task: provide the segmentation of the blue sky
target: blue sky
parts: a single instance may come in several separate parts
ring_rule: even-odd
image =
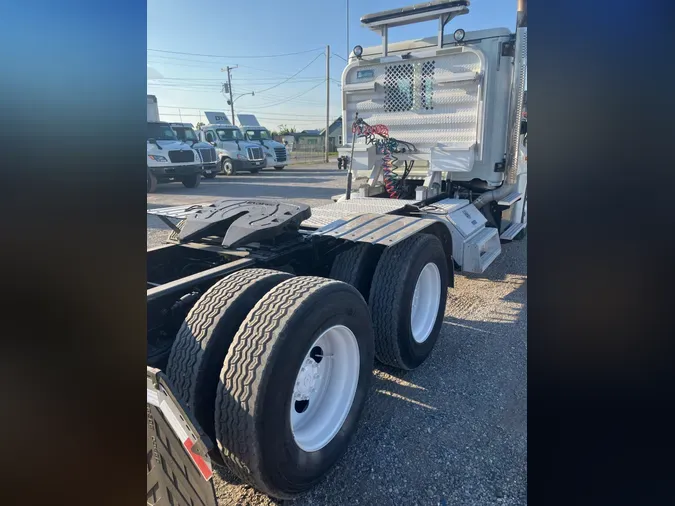
[[[190,3],[173,0],[147,0],[148,93],[157,95],[162,120],[197,123],[203,110],[221,110],[230,115],[230,110],[220,89],[227,76],[220,68],[239,65],[231,74],[235,96],[256,90],[256,96],[243,96],[235,101],[235,113],[252,113],[257,115],[261,123],[272,130],[282,123],[301,129],[322,128],[325,124],[325,45],[330,44],[332,53],[347,58],[346,23],[346,0],[288,0],[284,2],[269,0],[250,1],[212,0]],[[469,15],[457,17],[446,28],[446,34],[451,34],[457,28],[471,30],[495,27],[515,28],[516,0],[473,0]],[[349,47],[359,44],[365,47],[380,44],[380,36],[360,25],[361,15],[413,4],[420,0],[350,0],[349,5]],[[431,22],[390,29],[390,42],[434,36],[437,30],[437,22]],[[345,61],[334,55],[331,59],[330,115],[332,120],[340,115],[340,90],[338,86]],[[268,58],[259,57],[296,52],[301,54]],[[305,67],[308,67],[286,83],[278,84]],[[151,79],[157,71],[162,79]],[[218,56],[195,56],[181,53]]]

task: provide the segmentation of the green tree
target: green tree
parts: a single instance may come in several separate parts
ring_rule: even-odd
[[[294,133],[296,133],[296,128],[294,127],[288,127],[288,126],[284,124],[278,126],[279,131],[279,135],[286,135]]]
[[[206,125],[201,121],[196,124],[196,128],[197,130],[202,129],[200,128]]]

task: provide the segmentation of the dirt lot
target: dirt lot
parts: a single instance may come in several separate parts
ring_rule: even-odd
[[[417,370],[405,373],[376,364],[373,383],[360,425],[346,455],[319,486],[292,503],[299,505],[451,505],[526,504],[527,444],[527,396],[526,373],[527,339],[527,240],[504,245],[502,254],[484,275],[455,275],[455,288],[449,291],[444,323],[438,343],[430,358]],[[319,165],[228,177],[220,176],[194,190],[185,189],[181,184],[160,185],[157,193],[148,196],[148,208],[211,201],[224,196],[281,198],[303,202],[313,206],[330,203],[330,197],[344,188],[345,173],[334,170],[336,165]],[[219,502],[223,505],[265,505],[277,503],[245,486],[229,483],[223,473],[214,478]],[[156,217],[148,217],[148,248],[164,242],[168,230]]]

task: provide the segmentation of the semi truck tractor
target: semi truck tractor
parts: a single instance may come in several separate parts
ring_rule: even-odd
[[[212,145],[199,140],[199,138],[195,132],[194,127],[191,123],[171,123],[170,125],[180,140],[186,143],[190,144],[191,148],[195,150],[199,153],[203,166],[203,173],[205,179],[214,179],[219,171],[218,167],[216,151]]]
[[[382,45],[370,48],[355,47],[342,75],[343,155],[349,157],[345,192],[337,202],[313,208],[297,203],[263,199],[226,199],[193,205],[148,210],[172,228],[166,245],[148,250],[147,328],[148,404],[150,414],[171,422],[173,440],[182,441],[183,451],[171,453],[173,460],[181,458],[205,490],[202,503],[214,500],[209,482],[213,462],[226,467],[235,478],[277,499],[294,498],[316,485],[345,453],[367,399],[374,361],[407,371],[423,366],[437,342],[456,272],[483,273],[526,228],[527,160],[522,112],[527,63],[527,2],[518,1],[515,31],[505,28],[465,31],[460,22],[469,11],[469,0],[438,0],[363,16],[361,25],[382,35]],[[389,44],[389,29],[423,21],[437,21],[439,29],[435,37]],[[148,481],[148,491],[176,487],[177,480],[165,479],[159,470]],[[148,447],[155,434],[148,430]]]
[[[247,141],[239,128],[231,124],[228,117],[222,112],[204,112],[210,124],[201,127],[199,134],[199,139],[215,147],[217,156],[218,170],[226,175],[234,175],[238,172],[248,172],[255,174],[267,166],[267,159],[264,149],[260,144]]]
[[[147,193],[155,193],[158,183],[181,181],[186,188],[195,188],[200,185],[203,169],[203,163],[200,154],[189,145],[179,139],[169,123],[159,121],[159,114],[156,96],[147,95],[147,136],[146,140],[147,162]]]
[[[283,170],[289,163],[289,154],[285,144],[275,141],[272,137],[270,132],[264,127],[260,125],[255,115],[251,114],[237,114],[238,121],[247,141],[258,143],[262,146],[265,151],[267,160],[267,164],[273,166],[275,170]]]

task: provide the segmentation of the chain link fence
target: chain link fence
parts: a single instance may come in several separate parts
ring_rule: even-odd
[[[293,148],[290,154],[290,159],[291,163],[319,163],[323,162],[325,158],[324,154],[325,154],[323,147],[300,146],[296,145]],[[329,157],[334,157],[338,154],[329,152]]]

